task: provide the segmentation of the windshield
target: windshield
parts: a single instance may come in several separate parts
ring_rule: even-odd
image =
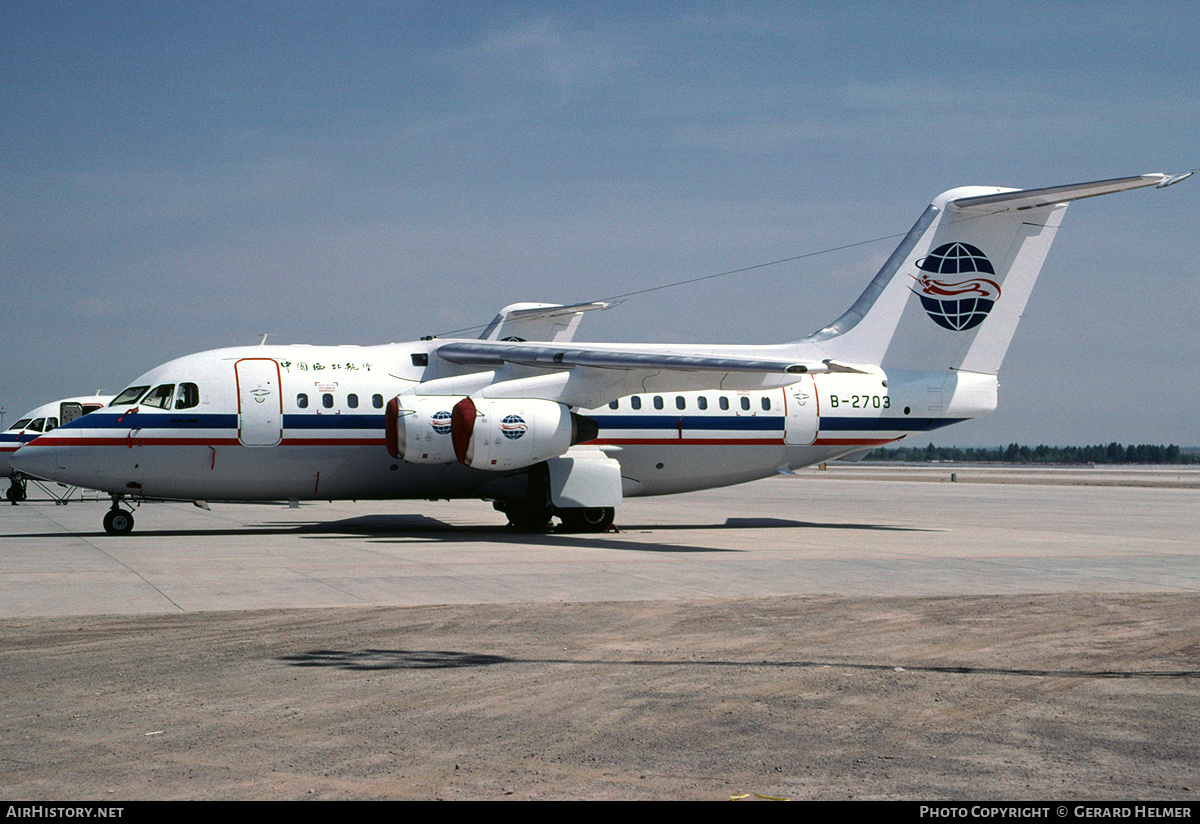
[[[109,406],[117,406],[135,403],[149,387],[146,384],[141,386],[133,386],[126,389],[117,396],[114,400],[110,402]]]
[[[161,408],[168,408],[171,399],[174,393],[175,384],[166,384],[157,387],[148,394],[142,402],[146,406]]]

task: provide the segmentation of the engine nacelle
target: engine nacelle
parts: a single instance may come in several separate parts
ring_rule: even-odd
[[[437,464],[452,463],[456,459],[451,436],[451,412],[455,398],[446,396],[417,396],[407,395],[391,399],[385,409],[385,438],[388,451],[392,456],[413,463]]]
[[[571,412],[566,406],[552,401],[536,399],[474,399],[467,397],[455,404],[450,418],[455,457],[463,463],[475,469],[502,470],[522,468],[563,454],[573,445],[594,439],[598,433],[598,425],[594,420]]]

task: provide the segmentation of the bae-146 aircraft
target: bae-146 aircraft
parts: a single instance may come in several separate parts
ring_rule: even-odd
[[[114,502],[103,523],[112,535],[130,532],[134,516],[120,502],[150,498],[206,501],[478,498],[490,500],[517,527],[540,530],[558,516],[565,531],[607,530],[623,497],[676,493],[741,483],[838,458],[860,456],[879,445],[986,414],[997,407],[997,372],[1069,201],[1150,186],[1166,187],[1188,174],[1152,174],[1031,190],[984,187],[955,188],[935,198],[859,298],[834,322],[801,340],[777,345],[670,345],[573,343],[582,313],[605,305],[517,304],[502,311],[479,339],[433,339],[378,346],[256,346],[215,350],[175,359],[144,374],[101,410],[38,437],[12,456],[24,474],[110,493]]]
[[[42,405],[21,416],[9,427],[0,433],[0,476],[10,478],[10,486],[5,495],[9,501],[15,503],[26,499],[25,479],[10,463],[10,456],[22,445],[64,424],[103,407],[111,400],[112,396],[95,395],[67,398]]]

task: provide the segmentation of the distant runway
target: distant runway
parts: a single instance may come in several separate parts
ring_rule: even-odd
[[[146,504],[136,511],[137,527],[131,536],[108,537],[99,525],[107,503],[35,504],[0,507],[0,617],[188,612],[269,608],[690,599],[792,595],[882,596],[1113,592],[1200,593],[1200,471],[1193,469],[983,469],[945,464],[925,468],[840,466],[704,493],[626,501],[618,510],[619,533],[596,535],[522,535],[503,527],[503,517],[484,502],[345,502],[284,505],[221,505],[205,512],[188,504]]]

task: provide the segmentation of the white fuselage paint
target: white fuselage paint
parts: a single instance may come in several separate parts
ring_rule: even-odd
[[[211,351],[177,359],[148,372],[134,383],[150,388],[189,383],[198,387],[198,402],[187,408],[158,408],[135,404],[106,407],[21,447],[23,471],[45,479],[133,497],[197,500],[520,498],[525,490],[524,470],[501,472],[472,469],[459,463],[415,464],[390,456],[385,446],[384,403],[426,380],[448,376],[413,364],[437,342],[372,346],[260,346]],[[599,438],[575,449],[600,449],[620,463],[625,496],[668,494],[742,483],[851,454],[992,411],[996,401],[994,376],[959,373],[907,373],[888,376],[882,373],[801,375],[792,385],[767,390],[656,392],[627,396],[601,408],[573,410],[599,422]],[[447,394],[447,410],[462,397]]]

